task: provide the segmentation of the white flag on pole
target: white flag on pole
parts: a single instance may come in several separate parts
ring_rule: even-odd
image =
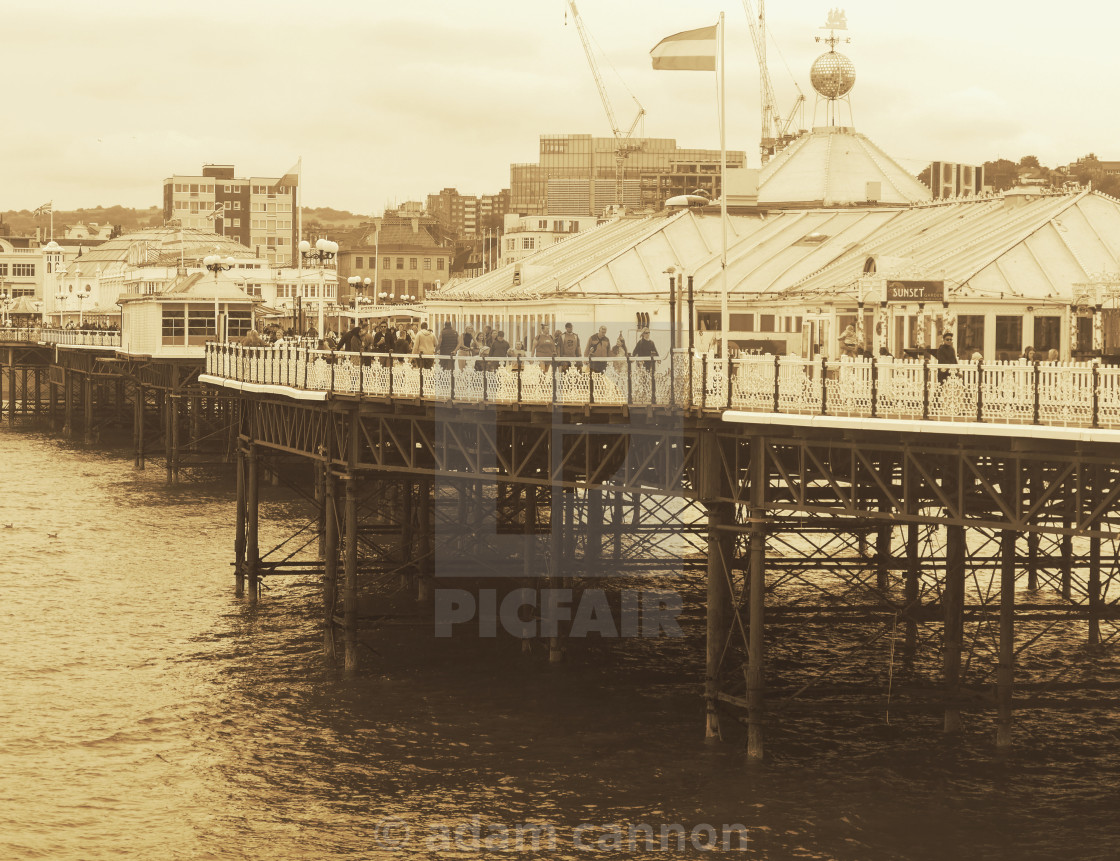
[[[681,32],[663,39],[650,52],[653,70],[687,70],[716,71],[716,66],[718,25]]]

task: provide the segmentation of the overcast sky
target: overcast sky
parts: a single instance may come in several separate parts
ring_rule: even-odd
[[[161,204],[161,181],[174,173],[195,174],[203,163],[235,163],[238,175],[280,175],[302,155],[304,203],[368,213],[454,185],[464,194],[489,194],[509,185],[509,163],[536,161],[540,133],[611,134],[604,111],[564,0],[324,0],[300,4],[276,0],[108,0],[4,5],[4,126],[0,136],[0,209],[33,208],[50,199],[60,209],[116,203],[140,207]],[[1092,0],[1020,4],[951,0],[936,3],[860,0],[845,5],[852,42],[840,48],[856,63],[857,83],[852,95],[854,126],[915,172],[933,159],[970,162],[1035,153],[1047,165],[1065,163],[1094,150],[1101,158],[1120,159],[1115,39],[1120,29],[1120,5]],[[662,37],[727,18],[728,148],[746,150],[749,166],[758,167],[758,73],[742,3],[723,0],[582,0],[578,7],[599,51],[599,63],[620,123],[627,127],[637,111],[631,92],[647,110],[639,135],[675,138],[680,146],[719,148],[713,73],[652,71],[648,52]],[[813,42],[830,10],[827,2],[773,0],[768,6],[771,72],[783,111],[795,99],[794,78],[808,97],[807,124],[812,124],[813,95],[807,69],[824,47]]]

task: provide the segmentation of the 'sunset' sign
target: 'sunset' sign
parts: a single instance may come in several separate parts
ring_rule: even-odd
[[[886,294],[887,301],[898,301],[939,302],[944,300],[944,280],[933,281],[900,280],[887,282]]]

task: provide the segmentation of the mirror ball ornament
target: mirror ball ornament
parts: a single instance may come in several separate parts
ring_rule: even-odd
[[[812,85],[817,92],[826,98],[833,100],[843,97],[850,92],[854,85],[856,77],[854,65],[848,57],[836,52],[829,52],[822,55],[815,60],[811,68],[810,77]]]

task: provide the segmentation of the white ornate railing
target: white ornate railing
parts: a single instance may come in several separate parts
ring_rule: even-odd
[[[0,331],[0,341],[40,343],[54,345],[77,346],[116,347],[121,346],[121,335],[119,331],[112,331],[88,329],[32,328],[14,328],[2,327]]]
[[[40,341],[47,343],[68,346],[90,346],[119,347],[121,343],[121,333],[117,331],[74,329],[52,329],[41,329]]]
[[[720,358],[677,352],[661,359],[622,357],[588,360],[531,358],[432,357],[332,352],[285,344],[255,348],[213,343],[206,346],[206,374],[243,382],[370,397],[496,403],[569,404],[659,406],[721,411],[728,409],[776,413],[1120,428],[1120,368],[1091,363],[970,362],[945,366],[931,360],[855,359],[831,360],[768,356],[746,356],[731,361],[729,391]]]

